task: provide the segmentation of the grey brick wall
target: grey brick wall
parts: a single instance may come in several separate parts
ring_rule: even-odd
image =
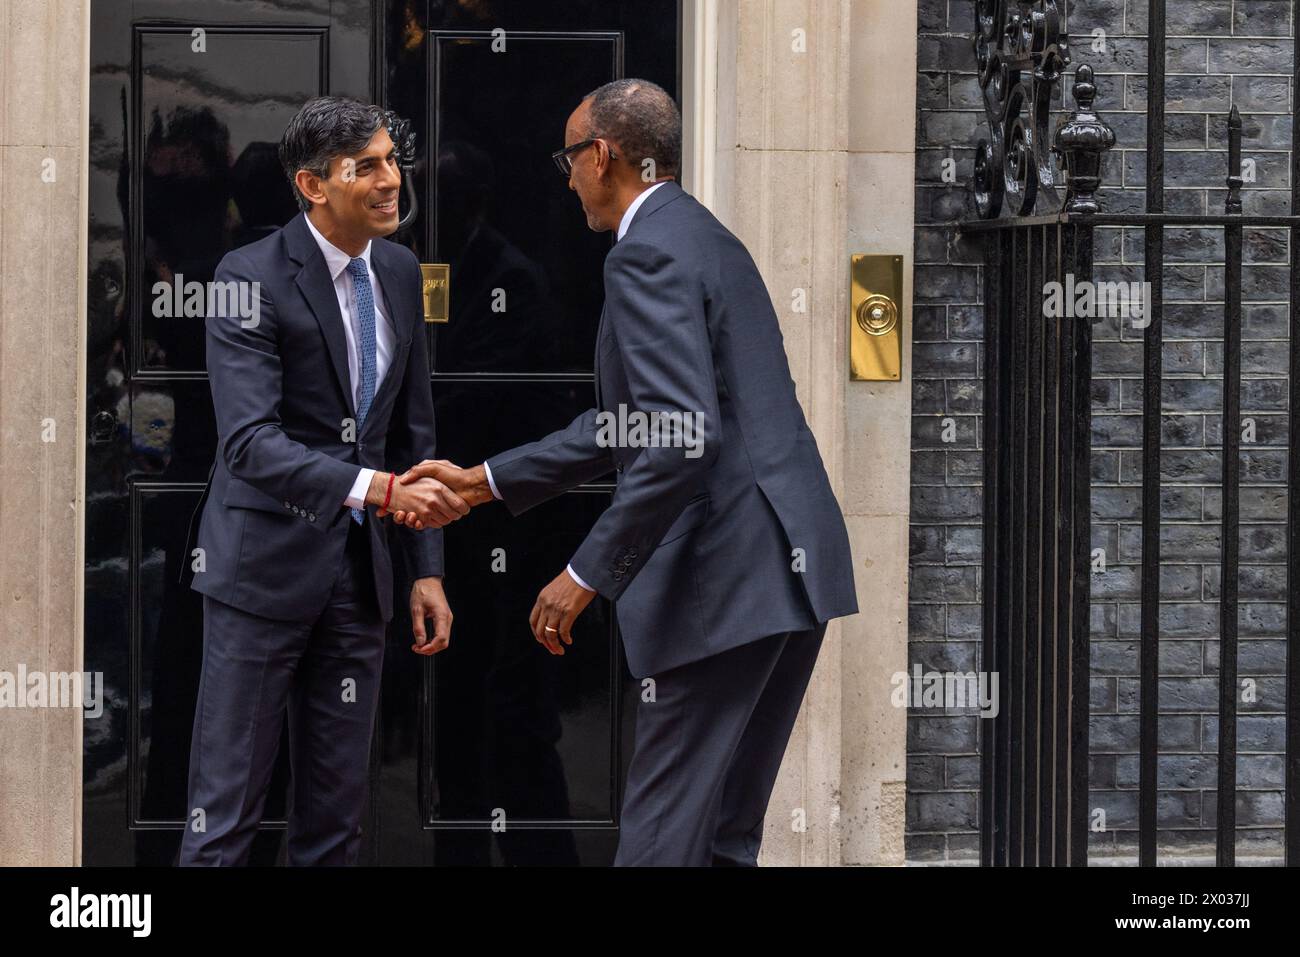
[[[979,248],[958,235],[954,222],[973,216],[967,196],[975,141],[986,133],[969,40],[973,16],[970,0],[919,0],[909,659],[930,671],[978,668],[980,632],[982,281]],[[1159,839],[1162,856],[1202,854],[1213,844],[1216,806],[1223,285],[1224,246],[1221,229],[1166,229],[1164,337]],[[1280,853],[1283,783],[1284,563],[1288,247],[1285,230],[1245,230],[1242,419],[1254,421],[1255,439],[1242,444],[1239,678],[1253,682],[1254,700],[1239,700],[1237,845],[1240,854]],[[1090,807],[1104,809],[1107,828],[1091,836],[1091,855],[1135,854],[1137,803],[1139,568],[1141,554],[1142,331],[1112,319],[1095,325],[1093,396],[1093,546],[1105,550],[1107,570],[1093,576]],[[1243,194],[1246,213],[1290,213],[1292,0],[1170,0],[1167,33],[1166,208],[1173,212],[1222,212],[1225,193],[1227,112],[1235,103],[1244,118],[1243,153],[1254,173]],[[1098,72],[1097,106],[1119,139],[1105,163],[1102,205],[1108,211],[1141,211],[1145,206],[1146,0],[1091,0],[1070,4],[1072,67],[1087,62]],[[914,861],[969,860],[978,848],[978,716],[915,708],[908,718],[907,856]],[[1098,230],[1096,280],[1143,280],[1142,230]],[[943,180],[945,159],[955,160],[957,183]]]

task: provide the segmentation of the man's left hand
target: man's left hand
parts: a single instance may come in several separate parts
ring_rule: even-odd
[[[440,577],[426,577],[414,581],[410,597],[410,610],[415,644],[410,647],[418,654],[431,655],[446,649],[449,645],[453,616],[446,599]],[[432,619],[434,627],[432,638],[426,635],[425,618]]]
[[[563,655],[564,651],[561,642],[572,645],[571,628],[575,620],[597,594],[578,585],[566,570],[564,570],[540,592],[530,616],[530,625],[537,641],[545,646],[552,654]]]

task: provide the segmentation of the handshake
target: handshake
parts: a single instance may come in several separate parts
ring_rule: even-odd
[[[392,516],[394,522],[415,529],[430,527],[440,528],[468,514],[473,506],[491,501],[493,497],[483,464],[469,469],[463,469],[446,460],[425,460],[393,478],[390,495],[389,489],[390,473],[375,471],[366,498],[366,503],[379,506],[377,517]]]

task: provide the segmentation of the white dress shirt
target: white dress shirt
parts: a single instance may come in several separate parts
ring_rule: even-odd
[[[665,183],[659,181],[639,194],[628,207],[622,218],[617,232],[616,241],[622,239],[626,233],[634,216],[646,199]]]
[[[354,404],[359,406],[361,383],[358,345],[360,336],[359,321],[355,308],[356,301],[351,274],[346,269],[353,257],[328,241],[313,224],[309,216],[305,216],[308,227],[324,255],[327,268],[332,280],[342,318],[347,347],[349,375]],[[382,291],[371,266],[371,245],[369,241],[358,257],[365,261],[370,281],[375,312],[376,338],[376,373],[375,388],[377,392],[391,361],[396,346],[396,332],[388,313]],[[375,470],[361,467],[345,504],[353,508],[364,508],[366,495]]]
[[[659,181],[642,192],[631,202],[620,221],[615,241],[621,240],[626,233],[634,216],[646,199],[664,183]],[[566,570],[576,584],[588,591],[596,591],[589,585],[574,571],[571,565],[567,565]],[[489,486],[493,495],[497,499],[501,499],[494,482],[489,466],[484,461],[484,468]]]

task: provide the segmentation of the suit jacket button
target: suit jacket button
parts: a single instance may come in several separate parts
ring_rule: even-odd
[[[308,513],[308,515],[309,521],[314,522],[316,521],[316,517],[315,513]]]
[[[292,507],[291,503],[287,501],[286,500],[283,504],[286,509],[291,509]]]
[[[298,506],[294,505],[292,508],[293,512],[297,515],[301,515],[301,510]]]
[[[628,550],[628,554],[631,558],[635,559],[638,555],[638,551],[636,547],[633,547]]]

